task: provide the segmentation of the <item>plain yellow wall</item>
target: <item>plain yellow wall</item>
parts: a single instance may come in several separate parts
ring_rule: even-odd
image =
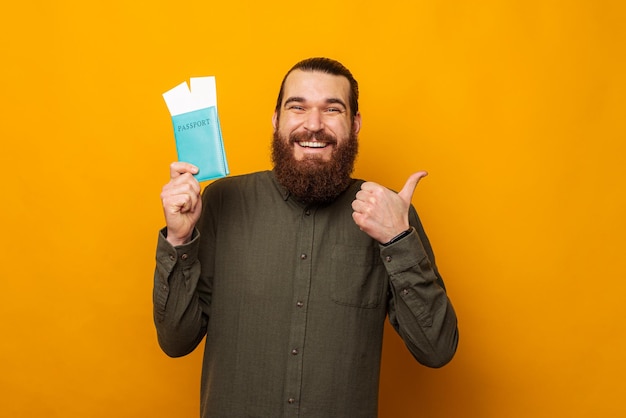
[[[381,418],[438,417],[613,417],[625,414],[626,290],[625,192],[626,115],[625,10],[622,0],[396,1],[367,2],[215,1],[62,1],[11,2],[0,15],[2,152],[1,157],[0,417],[196,417],[198,408],[200,354],[171,360],[158,350],[151,315],[151,285],[156,232],[163,224],[159,195],[175,153],[171,122],[161,93],[192,76],[217,76],[219,109],[231,172],[237,174],[269,168],[270,122],[278,85],[285,71],[298,60],[320,54],[338,59],[351,68],[361,84],[363,125],[356,175],[398,189],[413,170],[426,169],[431,173],[419,186],[414,198],[436,251],[437,260],[460,318],[461,341],[456,359],[442,370],[430,370],[415,364],[397,336],[390,331],[385,338],[380,401]]]

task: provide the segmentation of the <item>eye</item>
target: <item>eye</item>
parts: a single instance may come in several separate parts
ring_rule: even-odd
[[[343,110],[339,108],[335,107],[331,107],[326,109],[326,112],[331,113],[343,113]]]
[[[294,104],[287,106],[287,110],[295,111],[297,112],[301,112],[305,110],[303,106],[295,104]]]

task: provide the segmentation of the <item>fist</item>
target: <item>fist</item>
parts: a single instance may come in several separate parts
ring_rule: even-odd
[[[396,193],[378,184],[371,182],[363,183],[352,204],[353,212],[353,219],[357,226],[371,237],[381,243],[386,243],[399,234],[409,228],[408,213],[414,191],[420,179],[428,175],[424,170],[411,175],[400,192]]]
[[[170,181],[162,188],[161,197],[167,228],[167,240],[173,245],[180,245],[189,241],[200,215],[202,206],[200,194],[201,190],[199,182],[192,176],[198,172],[198,168],[190,164],[182,162],[175,162],[170,165]]]

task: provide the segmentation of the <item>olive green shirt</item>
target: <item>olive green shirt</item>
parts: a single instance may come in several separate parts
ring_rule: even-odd
[[[201,385],[201,414],[203,418],[276,417],[376,417],[383,328],[386,315],[418,362],[430,367],[440,367],[449,362],[455,353],[458,337],[456,317],[435,264],[431,248],[413,206],[409,215],[412,231],[408,236],[388,246],[381,245],[359,229],[353,221],[351,204],[363,181],[356,181],[331,204],[304,206],[294,199],[276,181],[271,170],[247,175],[226,178],[208,185],[203,194],[203,212],[191,242],[177,247],[170,246],[161,230],[158,239],[154,288],[154,318],[160,345],[172,357],[187,355],[206,337]]]

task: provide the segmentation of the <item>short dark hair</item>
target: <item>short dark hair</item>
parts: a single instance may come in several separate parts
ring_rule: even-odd
[[[320,72],[338,76],[343,76],[350,82],[349,104],[353,121],[358,112],[358,100],[359,96],[358,83],[349,70],[344,65],[337,61],[329,58],[320,57],[306,59],[299,62],[292,67],[283,78],[278,96],[275,111],[280,114],[281,107],[284,94],[284,88],[285,82],[290,73],[295,70],[299,70],[307,72]]]

